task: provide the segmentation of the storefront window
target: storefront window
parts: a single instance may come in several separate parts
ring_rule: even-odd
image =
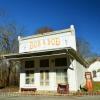
[[[45,70],[41,70],[40,73],[40,85],[44,86],[48,86],[49,84],[49,71],[47,70],[43,71]]]
[[[55,61],[55,65],[56,67],[67,66],[67,59],[65,58],[56,58]]]
[[[67,84],[67,70],[65,69],[57,69],[56,72],[56,76],[57,84]]]
[[[26,73],[26,84],[34,84],[34,71],[32,70],[27,70]]]
[[[49,67],[49,60],[47,59],[42,59],[44,60],[40,60],[40,67]]]
[[[34,61],[25,61],[25,68],[34,68]]]

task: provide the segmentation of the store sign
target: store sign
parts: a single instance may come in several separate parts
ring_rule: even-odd
[[[46,50],[60,48],[67,47],[67,34],[63,33],[64,34],[57,34],[53,35],[55,34],[51,35],[38,37],[34,37],[29,39],[19,41],[19,51],[20,53],[25,52],[37,51],[42,50]]]

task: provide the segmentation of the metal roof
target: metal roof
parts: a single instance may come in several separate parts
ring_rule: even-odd
[[[85,61],[86,60],[82,58],[79,54],[80,53],[78,53],[73,49],[69,47],[65,48],[53,49],[44,51],[40,51],[36,52],[38,51],[31,52],[21,53],[17,53],[11,54],[3,55],[0,57],[1,59],[4,58],[10,60],[17,60],[26,59],[40,57],[48,56],[61,55],[66,55],[66,54],[75,59],[79,62],[86,67],[88,67],[89,64]]]

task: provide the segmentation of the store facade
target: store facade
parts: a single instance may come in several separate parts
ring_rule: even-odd
[[[80,85],[84,85],[85,83],[85,77],[84,77],[87,65],[87,62],[82,58],[79,55],[76,51],[76,45],[75,30],[73,25],[71,25],[70,28],[63,30],[50,32],[42,34],[35,35],[26,37],[18,37],[19,43],[19,52],[18,54],[6,55],[5,57],[9,60],[20,60],[21,62],[20,84],[20,89],[23,88],[35,88],[38,90],[56,91],[58,86],[58,84],[68,84],[69,88],[69,91],[76,91],[80,89]]]

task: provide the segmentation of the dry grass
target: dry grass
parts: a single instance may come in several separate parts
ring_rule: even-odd
[[[11,86],[7,87],[0,89],[0,92],[18,92],[19,91],[19,87],[15,86]]]

